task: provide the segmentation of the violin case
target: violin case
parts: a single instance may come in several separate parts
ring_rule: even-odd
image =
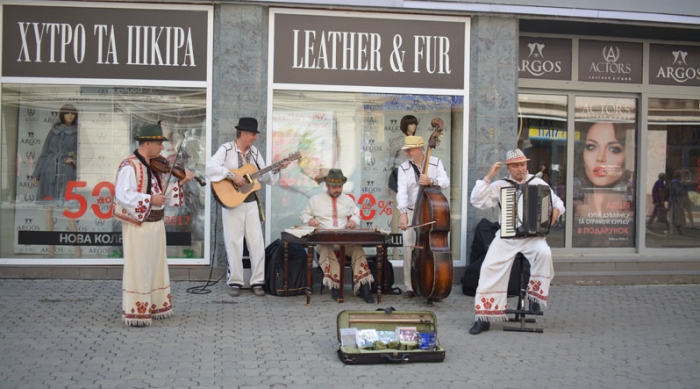
[[[348,310],[340,312],[337,317],[337,334],[340,345],[337,351],[337,355],[344,364],[352,365],[359,364],[391,364],[421,362],[442,362],[445,358],[445,350],[440,343],[439,337],[437,333],[437,322],[435,314],[431,311],[396,311],[391,307],[384,309],[380,308],[375,311],[356,311]],[[418,332],[434,333],[435,347],[431,350],[421,350],[417,341],[394,341],[400,344],[397,349],[395,344],[388,343],[390,347],[384,348],[378,345],[379,349],[372,347],[359,347],[355,345],[342,345],[341,329],[352,328],[359,330],[368,329],[375,329],[379,331],[394,331],[399,327],[415,327]]]

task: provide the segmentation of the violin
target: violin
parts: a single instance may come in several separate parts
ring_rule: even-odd
[[[176,163],[171,165],[166,158],[162,156],[158,156],[158,157],[150,159],[150,166],[152,170],[160,174],[170,173],[179,180],[184,179],[186,176],[185,168],[180,165]],[[203,178],[199,176],[195,176],[194,179],[202,186],[206,186],[206,182]]]

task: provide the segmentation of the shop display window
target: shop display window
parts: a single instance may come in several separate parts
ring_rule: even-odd
[[[133,138],[141,125],[160,122],[168,140],[162,155],[202,176],[206,157],[206,89],[200,88],[6,84],[2,88],[2,141],[0,149],[2,172],[0,179],[0,232],[0,258],[14,258],[24,264],[121,263],[121,224],[111,217],[115,180],[118,164],[139,146]],[[168,238],[168,254],[170,258],[200,259],[204,257],[205,191],[193,180],[185,186],[186,208],[167,208],[165,222]]]
[[[402,119],[412,116],[417,122],[415,135],[423,136],[426,142],[438,126],[443,127],[443,136],[431,154],[441,159],[451,180],[451,187],[443,192],[450,203],[451,223],[450,246],[455,260],[459,257],[464,239],[461,223],[463,193],[462,168],[464,161],[463,100],[460,96],[415,95],[336,92],[320,92],[279,90],[274,92],[271,116],[271,154],[273,162],[297,151],[301,153],[302,159],[285,170],[278,185],[272,186],[270,237],[278,237],[285,228],[300,225],[299,215],[311,196],[325,190],[322,180],[329,168],[340,168],[348,179],[343,191],[355,200],[361,211],[361,228],[377,228],[384,231],[399,232],[395,193],[388,188],[392,170],[406,160],[405,152],[401,150],[405,136],[401,128]],[[389,259],[399,259],[397,255]]]
[[[531,160],[528,167],[531,174],[537,175],[545,181],[566,204],[567,182],[567,171],[566,167],[567,155],[567,96],[539,94],[518,94],[519,108],[518,146]],[[565,222],[567,214],[565,212],[550,228],[550,232],[547,239],[551,247],[564,247]],[[508,171],[504,168],[502,171],[504,178]]]
[[[646,246],[652,248],[675,247],[691,248],[700,246],[700,178],[700,99],[687,99],[649,98],[648,128],[646,158],[647,162],[646,185],[644,193],[647,199],[645,240]]]

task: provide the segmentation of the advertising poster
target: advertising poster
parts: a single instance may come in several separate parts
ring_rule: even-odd
[[[580,185],[582,197],[574,201],[573,247],[634,247],[636,198],[635,163],[637,125],[636,116],[636,100],[620,98],[576,97],[576,138],[574,175],[575,185]]]

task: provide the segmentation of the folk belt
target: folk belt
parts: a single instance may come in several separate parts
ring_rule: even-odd
[[[161,221],[164,217],[164,209],[160,209],[162,210],[151,210],[149,214],[144,221],[147,222],[156,222]]]

